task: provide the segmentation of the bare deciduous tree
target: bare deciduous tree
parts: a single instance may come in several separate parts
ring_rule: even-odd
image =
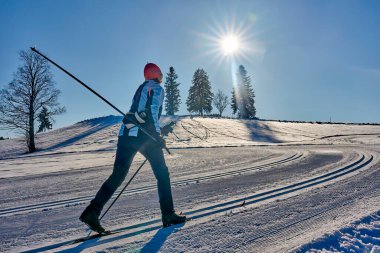
[[[222,114],[225,109],[228,105],[229,104],[227,95],[226,95],[220,90],[219,89],[215,96],[213,100],[213,103],[215,107],[219,112],[219,115],[222,116]]]
[[[65,112],[65,108],[59,106],[58,99],[60,91],[54,87],[53,75],[50,70],[48,63],[45,59],[31,51],[26,51],[22,50],[19,54],[22,64],[14,74],[13,79],[5,89],[0,90],[0,123],[1,129],[13,130],[17,130],[25,135],[29,152],[36,151],[35,140],[35,122],[39,114],[43,107],[49,108],[50,115],[57,115]]]

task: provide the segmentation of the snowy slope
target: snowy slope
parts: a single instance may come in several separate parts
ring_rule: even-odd
[[[211,147],[236,146],[289,145],[306,144],[358,144],[365,143],[369,145],[376,145],[380,143],[380,125],[352,125],[330,124],[295,123],[248,120],[226,119],[162,117],[161,125],[169,124],[172,120],[176,123],[173,130],[166,139],[169,148]],[[86,120],[73,125],[37,135],[36,143],[40,151],[31,155],[26,154],[24,139],[13,139],[0,141],[0,158],[7,160],[0,160],[0,178],[44,173],[51,171],[69,170],[80,168],[85,164],[89,167],[106,165],[112,162],[120,125],[121,117],[115,116],[108,116],[100,118]],[[11,171],[6,168],[15,161],[10,158],[17,158],[22,165]],[[38,164],[38,170],[31,169],[30,164]],[[64,159],[66,163],[58,163]]]
[[[163,117],[160,124],[164,125],[171,121],[176,122],[173,133],[169,135],[167,140],[170,147],[206,146],[237,145],[252,145],[269,144],[292,143],[310,143],[314,144],[335,143],[359,143],[364,139],[367,144],[380,144],[380,125],[354,125],[332,124],[300,123],[293,123],[270,121],[244,120],[230,119],[175,117]],[[80,150],[82,151],[106,149],[114,147],[120,125],[121,117],[115,116],[107,116],[105,117],[82,121],[71,126],[58,129],[45,133],[37,134],[37,146],[42,151],[58,150],[64,152]],[[26,152],[24,141],[20,139],[1,140],[1,158]]]
[[[224,146],[259,145],[304,144],[358,144],[363,143],[373,145],[380,144],[380,125],[355,125],[333,124],[301,123],[293,123],[270,121],[206,118],[174,117],[162,117],[160,124],[165,125],[172,121],[176,123],[172,132],[167,138],[168,148],[209,147]],[[43,133],[37,134],[36,141],[40,153],[65,153],[81,151],[106,151],[115,149],[121,118],[117,116],[107,116],[83,121],[70,126]],[[0,159],[12,157],[26,153],[25,141],[21,138],[0,141]]]
[[[338,240],[347,246],[357,238],[346,239],[347,233],[335,232],[345,226],[357,226],[352,230],[355,235],[362,227],[371,228],[371,235],[364,235],[359,239],[370,249],[365,238],[370,238],[372,249],[376,249],[378,215],[373,215],[370,225],[364,217],[379,211],[380,195],[380,125],[359,125],[292,123],[268,121],[198,118],[163,118],[162,126],[173,119],[176,124],[166,140],[174,155],[165,156],[170,170],[176,206],[194,219],[188,224],[165,229],[160,228],[155,181],[149,169],[143,169],[103,223],[106,227],[121,232],[115,235],[75,245],[68,245],[64,243],[84,235],[84,227],[77,219],[80,213],[112,169],[120,121],[120,117],[108,116],[80,122],[74,125],[38,135],[37,144],[40,151],[27,155],[20,139],[0,141],[0,221],[3,225],[0,231],[0,251],[107,252],[133,251],[155,252],[271,252],[321,250],[320,244],[333,252]],[[144,158],[138,155],[132,164],[131,171],[135,170]],[[339,250],[355,248],[355,244]],[[329,241],[335,246],[327,248]],[[313,240],[318,244],[309,244]]]

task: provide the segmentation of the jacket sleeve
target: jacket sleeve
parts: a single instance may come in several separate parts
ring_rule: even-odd
[[[153,88],[153,96],[152,100],[151,109],[152,117],[154,126],[157,133],[160,134],[159,118],[160,114],[160,110],[162,110],[162,108],[164,97],[164,89],[159,85],[154,85]]]

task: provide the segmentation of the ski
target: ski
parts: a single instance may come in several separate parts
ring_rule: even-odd
[[[113,231],[109,230],[102,233],[98,233],[80,238],[74,240],[70,243],[71,245],[80,243],[88,241],[94,239],[108,236],[125,232],[125,230],[119,230]],[[182,223],[177,224],[173,224],[166,226],[161,226],[161,228],[166,228],[177,225],[184,224],[192,220],[191,218],[186,218],[186,221]]]
[[[106,231],[102,233],[98,233],[91,235],[80,238],[77,239],[72,242],[71,244],[75,244],[87,241],[93,239],[98,238],[115,234],[122,232],[120,231]]]

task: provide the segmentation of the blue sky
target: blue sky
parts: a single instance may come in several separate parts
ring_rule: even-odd
[[[225,33],[239,33],[245,49],[233,59],[236,64],[243,64],[250,75],[256,95],[257,116],[261,118],[314,121],[328,121],[331,117],[333,121],[348,122],[380,122],[380,49],[380,1],[331,0],[287,1],[104,1],[37,0],[31,1],[0,0],[0,89],[10,82],[19,64],[18,51],[35,46],[111,101],[122,110],[128,111],[135,88],[143,82],[143,67],[148,62],[156,62],[165,73],[173,65],[179,77],[182,99],[180,114],[187,114],[185,102],[193,73],[198,68],[204,68],[208,73],[214,92],[220,89],[229,95],[232,89],[231,58],[223,56],[217,41]],[[59,70],[52,66],[57,87],[62,91],[60,102],[68,108],[66,114],[57,117],[55,127],[68,125],[84,119],[117,113]]]

